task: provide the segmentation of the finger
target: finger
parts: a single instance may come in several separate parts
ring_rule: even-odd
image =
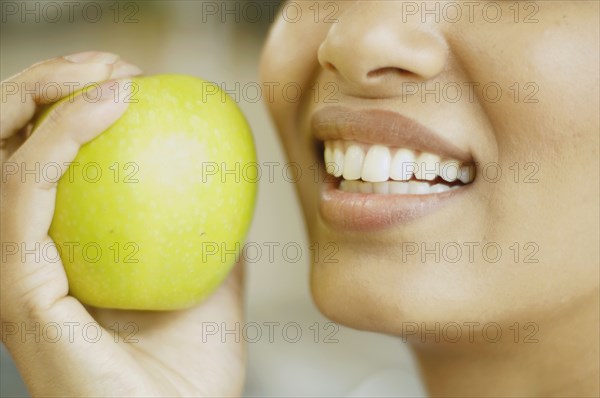
[[[0,271],[0,319],[2,323],[0,337],[10,352],[32,396],[97,396],[100,392],[105,396],[118,396],[129,395],[150,396],[158,386],[138,365],[130,354],[117,345],[109,331],[98,326],[79,301],[69,296],[66,275],[60,262],[47,261],[34,249],[35,259],[26,261],[19,257],[10,261],[2,260]],[[113,81],[100,85],[103,100],[94,103],[86,102],[86,96],[78,96],[73,103],[65,102],[52,111],[28,140],[9,160],[29,165],[51,161],[60,164],[74,159],[81,145],[97,136],[119,118],[127,108],[128,86],[123,85],[117,92],[121,94],[116,103],[113,98]],[[56,184],[39,183],[34,180],[23,180],[13,177],[2,186],[0,208],[2,219],[0,227],[3,246],[7,239],[31,246],[41,235],[43,245],[51,241],[47,234],[54,207]]]
[[[118,55],[110,53],[89,51],[51,59],[35,64],[24,71],[2,82],[1,87],[2,109],[0,115],[0,138],[5,139],[16,133],[28,123],[36,111],[36,106],[53,102],[65,97],[91,83],[99,82],[114,78],[119,78],[137,75],[143,72],[138,67],[120,60]]]
[[[242,330],[245,330],[243,300],[244,262],[239,260],[223,283],[208,297],[195,307],[180,311],[146,311],[134,312],[89,307],[89,311],[98,322],[109,327],[114,324],[131,325],[135,333],[135,337],[131,339],[136,353],[148,352],[151,357],[160,358],[160,362],[169,369],[175,369],[185,383],[180,386],[184,388],[190,387],[190,391],[204,391],[207,396],[239,396],[242,391],[246,360],[245,343]],[[191,351],[198,354],[196,360],[189,361],[185,366],[181,366],[181,358],[187,356]],[[145,361],[149,355],[143,355],[140,360]],[[169,340],[173,344],[164,344],[165,339]],[[232,379],[231,374],[240,376]]]
[[[38,253],[42,250],[48,250],[52,242],[47,233],[54,213],[57,179],[49,180],[36,175],[20,173],[3,173],[2,198],[0,205],[2,217],[1,229],[2,245],[6,248],[10,245],[11,253],[17,249],[17,253],[8,258],[4,249],[1,272],[2,303],[10,303],[10,308],[20,311],[25,307],[29,311],[40,312],[48,309],[67,295],[68,287],[61,261],[48,261],[47,252]],[[67,164],[75,158],[81,145],[91,140],[112,125],[124,112],[128,105],[124,100],[129,94],[130,82],[120,80],[119,99],[114,101],[114,81],[109,81],[99,87],[101,98],[96,102],[89,102],[86,96],[77,96],[72,103],[66,101],[51,112],[28,140],[13,155],[5,164],[24,170],[43,170],[48,163],[62,165]],[[31,257],[22,258],[23,250],[27,250]],[[7,310],[7,305],[3,304],[2,311]]]
[[[30,123],[25,127],[15,134],[6,139],[0,140],[0,164],[3,164],[10,156],[13,153],[19,148],[26,139],[30,133],[32,129],[33,125]]]

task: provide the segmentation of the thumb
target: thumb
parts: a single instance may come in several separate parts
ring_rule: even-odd
[[[2,243],[2,260],[0,270],[0,319],[13,320],[39,318],[48,318],[55,308],[67,305],[72,316],[74,310],[81,316],[87,314],[81,305],[67,297],[68,287],[66,275],[56,247],[47,233],[53,217],[58,177],[50,180],[39,173],[49,164],[67,165],[75,158],[81,145],[94,138],[116,121],[126,111],[128,104],[122,99],[129,95],[127,82],[122,82],[123,89],[119,90],[120,98],[114,99],[114,90],[109,89],[109,85],[115,85],[114,81],[99,86],[101,99],[92,103],[84,96],[77,96],[70,104],[67,100],[52,111],[28,140],[3,164],[0,209],[2,220],[0,231]],[[60,171],[61,175],[67,170],[65,165]]]

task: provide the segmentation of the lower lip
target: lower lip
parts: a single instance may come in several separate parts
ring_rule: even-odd
[[[433,212],[449,202],[453,198],[465,191],[468,185],[460,188],[440,193],[426,194],[402,194],[394,195],[390,194],[356,193],[346,192],[338,189],[339,182],[333,181],[322,184],[320,210],[321,216],[326,223],[332,227],[344,230],[367,231],[388,228],[398,224],[404,224],[425,216]]]

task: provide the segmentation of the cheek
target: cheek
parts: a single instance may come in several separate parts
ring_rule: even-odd
[[[537,242],[547,257],[544,263],[562,273],[566,272],[562,264],[569,263],[568,254],[571,250],[582,254],[590,240],[585,233],[595,227],[592,215],[597,214],[598,162],[598,72],[599,67],[598,52],[599,40],[596,29],[590,29],[589,12],[574,7],[566,12],[563,6],[551,4],[540,8],[539,23],[506,27],[498,26],[488,32],[483,32],[476,26],[471,27],[452,46],[460,64],[464,65],[470,78],[483,84],[492,82],[503,89],[500,101],[479,100],[494,130],[494,140],[498,150],[498,167],[488,167],[486,174],[489,191],[493,193],[487,218],[493,225],[488,234],[491,239],[501,239],[522,242]],[[558,233],[549,223],[559,226],[562,233]],[[583,239],[564,239],[582,235]]]
[[[261,58],[260,71],[264,92],[269,94],[266,101],[288,158],[293,165],[294,170],[299,170],[300,175],[295,186],[300,197],[307,224],[309,228],[315,225],[314,221],[317,211],[317,199],[318,187],[324,176],[318,165],[318,159],[315,155],[312,139],[309,134],[308,121],[302,119],[298,116],[306,113],[306,109],[314,105],[315,101],[313,86],[314,71],[318,69],[317,51],[332,25],[327,23],[315,23],[311,16],[314,10],[308,8],[314,3],[309,2],[294,3],[303,7],[300,20],[292,23],[281,19],[275,22],[264,47]]]

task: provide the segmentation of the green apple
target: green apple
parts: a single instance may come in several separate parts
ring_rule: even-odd
[[[258,170],[251,131],[237,104],[214,84],[194,77],[182,75],[160,75],[133,79],[133,90],[127,111],[114,125],[81,148],[76,158],[58,183],[55,211],[49,233],[57,246],[68,277],[70,294],[84,303],[99,307],[144,310],[173,310],[193,306],[214,291],[226,277],[238,258],[251,221],[255,201]]]

